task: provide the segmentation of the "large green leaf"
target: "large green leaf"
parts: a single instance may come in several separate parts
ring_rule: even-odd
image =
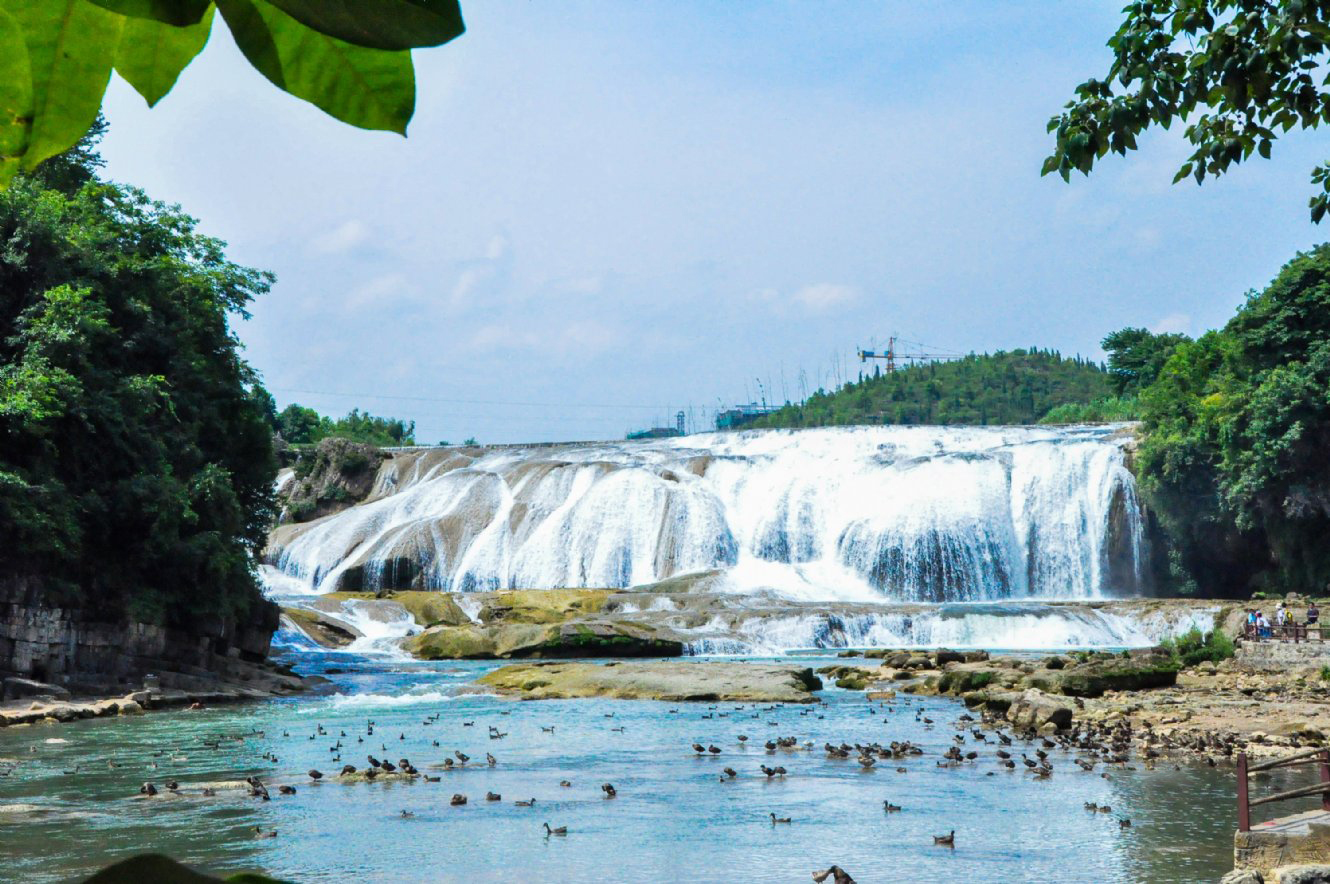
[[[465,29],[458,0],[377,0],[369,4],[361,0],[270,0],[273,4],[303,24],[322,33],[359,46],[388,50],[397,50],[440,45],[461,35]]]
[[[18,21],[5,10],[0,9],[0,186],[4,185],[17,170],[31,130],[33,111],[33,100],[28,53]]]
[[[0,0],[0,9],[5,9],[18,21],[23,33],[30,65],[34,113],[32,128],[21,163],[23,169],[31,169],[44,160],[72,146],[88,129],[95,119],[110,76],[113,60],[124,19],[85,0]]]
[[[151,107],[171,90],[181,72],[202,49],[208,40],[214,11],[210,6],[201,21],[192,26],[176,27],[153,20],[138,18],[126,18],[115,58],[115,70],[140,93]]]
[[[130,18],[147,19],[178,27],[183,27],[198,24],[211,4],[211,0],[89,0],[94,4],[108,10]]]
[[[264,0],[218,0],[217,5],[240,49],[254,67],[278,87],[313,104],[338,119],[361,128],[389,130],[404,134],[414,110],[415,91],[414,74],[409,51],[390,52],[356,46],[310,29]]]

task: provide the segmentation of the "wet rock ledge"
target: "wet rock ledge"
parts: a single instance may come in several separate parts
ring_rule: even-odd
[[[482,677],[478,682],[501,693],[530,700],[599,697],[687,702],[720,701],[801,703],[816,702],[813,692],[822,688],[822,682],[810,669],[791,665],[730,663],[689,663],[674,661],[653,662],[569,663],[514,664],[502,667]]]

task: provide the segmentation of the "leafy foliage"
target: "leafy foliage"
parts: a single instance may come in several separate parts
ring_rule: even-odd
[[[1175,580],[1192,582],[1208,594],[1245,595],[1256,589],[1298,590],[1325,585],[1330,576],[1330,551],[1324,541],[1330,530],[1330,405],[1330,245],[1296,256],[1261,294],[1253,293],[1225,328],[1177,346],[1154,383],[1141,393],[1144,436],[1137,462],[1146,496],[1172,543],[1171,566]]]
[[[1049,350],[1021,350],[969,356],[955,361],[911,366],[894,372],[870,375],[832,392],[816,391],[803,405],[788,405],[751,423],[755,427],[799,427],[862,424],[1027,424],[1036,422],[1051,409],[1063,404],[1096,400],[1109,395],[1109,379],[1102,367],[1078,357],[1069,359]]]
[[[1191,339],[1183,334],[1155,334],[1146,329],[1129,327],[1111,333],[1104,338],[1101,345],[1108,354],[1108,369],[1116,395],[1136,395],[1155,380],[1178,345]]]
[[[194,220],[132,188],[91,181],[72,194],[45,187],[39,177],[21,177],[0,195],[0,429],[0,573],[39,576],[60,595],[111,615],[126,613],[159,620],[242,613],[259,598],[252,568],[273,515],[272,487],[276,466],[255,378],[228,328],[227,315],[241,315],[250,299],[266,291],[272,277],[227,261],[222,243],[197,233]]]
[[[1088,403],[1067,403],[1053,407],[1038,422],[1042,424],[1064,424],[1109,423],[1134,421],[1139,419],[1139,402],[1135,396],[1107,396]]]
[[[1221,630],[1215,630],[1203,633],[1199,628],[1193,627],[1187,633],[1172,639],[1168,639],[1161,643],[1163,648],[1183,666],[1192,666],[1204,661],[1217,662],[1232,658],[1236,652],[1233,640]]]
[[[410,49],[445,44],[465,31],[457,0],[220,0],[215,5],[207,0],[0,0],[0,187],[20,171],[29,171],[73,146],[95,121],[113,68],[153,106],[164,97],[207,41],[217,9],[249,62],[277,87],[354,126],[404,133],[414,111],[415,88]]]
[[[1047,127],[1057,135],[1054,152],[1044,163],[1042,174],[1057,173],[1066,181],[1073,170],[1086,174],[1110,151],[1121,154],[1137,148],[1137,137],[1153,125],[1168,128],[1176,119],[1189,122],[1184,133],[1195,149],[1179,169],[1173,181],[1192,176],[1199,184],[1208,175],[1219,176],[1255,153],[1269,159],[1275,139],[1292,128],[1314,128],[1330,119],[1330,79],[1323,79],[1323,67],[1330,58],[1330,5],[1316,0],[1136,0],[1124,8],[1125,20],[1108,42],[1114,57],[1105,76],[1079,84],[1073,101]],[[1312,221],[1319,222],[1330,205],[1330,163],[1315,168],[1311,180],[1321,188],[1310,200]]]
[[[395,446],[414,445],[414,421],[379,417],[354,409],[343,418],[335,419],[320,415],[315,410],[292,403],[275,416],[274,429],[282,439],[291,444],[312,444],[326,438],[340,438],[355,442],[378,446]]]

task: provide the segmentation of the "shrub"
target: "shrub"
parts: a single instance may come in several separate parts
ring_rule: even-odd
[[[1204,661],[1217,662],[1233,657],[1235,652],[1234,644],[1231,638],[1219,629],[1204,633],[1198,628],[1194,627],[1187,632],[1175,638],[1166,640],[1161,644],[1167,653],[1184,666],[1192,666]]]

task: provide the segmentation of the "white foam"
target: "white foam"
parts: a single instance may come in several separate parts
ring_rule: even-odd
[[[308,590],[330,590],[351,564],[362,565],[368,588],[379,588],[387,563],[403,557],[415,562],[429,587],[448,590],[642,585],[679,574],[714,569],[728,572],[721,588],[740,593],[769,588],[795,600],[977,601],[1016,598],[1094,598],[1142,592],[1147,574],[1144,532],[1132,477],[1125,466],[1119,428],[859,427],[701,435],[648,442],[504,449],[487,452],[463,468],[404,469],[385,488],[386,495],[304,529],[279,555],[281,571]]]

